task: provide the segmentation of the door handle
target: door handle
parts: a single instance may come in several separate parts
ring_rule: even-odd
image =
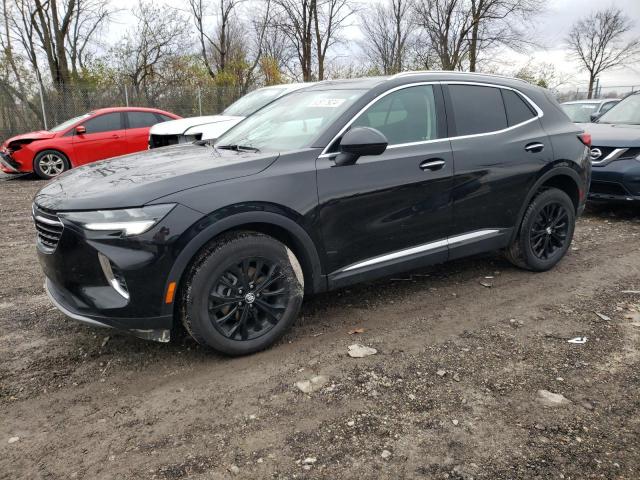
[[[536,142],[528,144],[523,148],[528,152],[533,152],[531,153],[541,152],[544,148],[544,144],[539,142]]]
[[[120,138],[120,136],[116,134],[112,134],[112,135],[111,137],[115,139]]]
[[[434,171],[439,170],[444,166],[446,162],[444,160],[440,159],[427,159],[429,160],[425,160],[419,164],[419,168],[424,171],[427,170]]]

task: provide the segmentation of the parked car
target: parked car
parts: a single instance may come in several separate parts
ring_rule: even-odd
[[[562,103],[561,105],[565,112],[573,122],[580,123],[590,122],[595,120],[600,116],[609,110],[621,100],[613,97],[609,99],[596,99],[572,101]]]
[[[71,119],[58,125],[47,131],[36,131],[12,137],[5,141],[0,148],[0,168],[6,173],[34,172],[43,179],[50,179],[71,168],[95,161],[146,150],[150,126],[160,123],[181,118],[172,113],[156,109],[133,108],[107,108],[99,109]]]
[[[45,274],[47,294],[60,310],[79,321],[127,330],[145,338],[168,341],[171,329],[181,322],[197,342],[233,356],[262,350],[278,340],[295,321],[304,295],[324,291],[482,252],[503,249],[514,265],[534,271],[550,270],[564,255],[571,243],[576,216],[583,210],[591,169],[587,135],[568,119],[548,91],[519,80],[487,75],[449,72],[423,72],[385,77],[323,82],[275,101],[224,134],[214,146],[198,143],[151,150],[133,157],[92,164],[55,180],[36,194],[33,205],[38,255]]]
[[[292,83],[260,88],[242,97],[232,104],[219,115],[190,117],[157,125],[151,128],[148,143],[150,149],[160,147],[203,140],[213,141],[245,118],[276,99],[305,87],[312,85],[314,83]]]
[[[590,200],[598,201],[629,202],[640,202],[640,91],[628,96],[610,110],[601,116],[596,122],[582,125],[591,136],[593,145],[590,151],[590,156],[593,168],[592,181],[588,196]]]

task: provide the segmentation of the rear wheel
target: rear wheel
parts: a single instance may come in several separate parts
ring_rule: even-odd
[[[551,188],[541,192],[532,200],[525,213],[517,237],[506,250],[506,256],[512,263],[521,268],[536,271],[545,271],[557,264],[567,251],[571,243],[575,227],[575,208],[572,201],[566,193],[556,188]]]
[[[59,175],[70,168],[69,162],[66,156],[61,152],[54,150],[46,150],[37,154],[34,160],[34,171],[41,179],[50,179]]]
[[[304,288],[301,268],[295,256],[286,246],[273,238],[259,233],[243,232],[223,236],[215,241],[198,256],[190,270],[183,291],[181,309],[183,323],[187,330],[197,342],[227,355],[246,355],[266,348],[281,338],[296,319],[302,302]]]

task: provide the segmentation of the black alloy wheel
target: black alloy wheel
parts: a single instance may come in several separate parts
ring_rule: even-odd
[[[545,271],[550,269],[562,259],[571,244],[575,227],[576,213],[576,208],[570,197],[563,191],[556,188],[546,188],[535,196],[527,207],[516,236],[505,250],[506,258],[520,268],[535,271]]]
[[[569,214],[563,204],[559,203],[549,203],[540,210],[536,218],[530,231],[530,242],[533,253],[539,258],[543,260],[549,259],[556,252],[564,248],[567,241],[569,229]]]
[[[281,320],[288,303],[288,289],[285,277],[278,265],[268,259],[259,257],[243,259],[224,272],[215,282],[209,294],[209,317],[214,327],[227,338],[235,340],[252,340],[268,332]]]
[[[293,252],[282,243],[274,238],[257,232],[230,232],[214,239],[193,261],[181,290],[180,311],[184,327],[196,341],[221,353],[234,356],[250,354],[267,348],[282,337],[295,321],[301,306],[304,293],[304,276],[301,266]]]

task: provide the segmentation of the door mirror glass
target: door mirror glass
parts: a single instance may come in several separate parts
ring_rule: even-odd
[[[344,135],[340,143],[340,149],[341,153],[336,157],[336,165],[349,165],[355,163],[360,156],[380,155],[385,151],[388,145],[388,141],[384,135],[376,129],[369,127],[358,127],[350,130]]]
[[[82,125],[78,125],[80,126],[76,126],[75,129],[76,134],[82,135],[86,133],[86,128]]]
[[[595,122],[600,116],[600,114],[598,113],[594,113],[590,114],[590,120],[591,122]]]

